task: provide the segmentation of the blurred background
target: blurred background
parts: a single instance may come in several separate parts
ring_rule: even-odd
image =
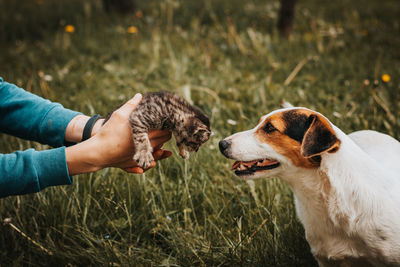
[[[107,169],[94,174],[75,176],[73,185],[47,189],[37,194],[0,199],[0,266],[52,266],[56,265],[79,266],[93,265],[124,266],[315,266],[303,229],[295,214],[292,194],[287,186],[277,179],[242,181],[234,177],[229,169],[232,163],[220,155],[217,146],[219,140],[235,132],[252,128],[262,115],[280,107],[283,101],[317,110],[346,132],[364,129],[374,129],[399,138],[400,122],[400,1],[346,0],[328,1],[306,0],[206,0],[202,1],[188,0],[92,0],[88,1],[26,0],[10,1],[0,0],[0,75],[4,80],[70,108],[89,115],[106,113],[129,99],[137,92],[168,90],[176,92],[204,110],[211,118],[214,134],[210,141],[186,162],[178,157],[173,142],[167,146],[175,155],[144,175],[129,175],[114,169]],[[49,147],[0,134],[0,152],[8,153],[33,147],[41,151]]]

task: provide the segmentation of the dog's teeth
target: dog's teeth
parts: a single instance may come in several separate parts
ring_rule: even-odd
[[[246,168],[241,164],[240,164],[238,169],[240,170],[244,170]]]

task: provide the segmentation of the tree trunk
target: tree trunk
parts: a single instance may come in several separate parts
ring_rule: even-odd
[[[279,13],[278,27],[279,33],[283,36],[287,38],[290,36],[293,27],[295,11],[295,7],[297,0],[281,0],[281,5]]]
[[[122,14],[131,13],[135,11],[135,5],[133,0],[103,0],[103,6],[106,12],[109,12],[114,11]]]

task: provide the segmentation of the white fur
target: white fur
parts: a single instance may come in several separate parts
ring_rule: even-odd
[[[245,161],[266,158],[278,160],[281,164],[278,168],[260,172],[244,178],[249,179],[267,177],[279,177],[288,183],[294,193],[297,213],[306,231],[306,237],[316,258],[321,266],[400,266],[400,142],[387,135],[373,131],[360,131],[347,135],[335,126],[331,125],[341,143],[339,150],[334,153],[323,153],[320,167],[314,169],[297,167],[287,158],[277,152],[269,145],[258,141],[254,134],[255,129],[238,133],[227,138],[231,143],[230,154],[234,159]]]

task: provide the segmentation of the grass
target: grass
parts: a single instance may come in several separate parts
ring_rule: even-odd
[[[106,113],[139,92],[167,89],[185,96],[211,116],[214,136],[199,152],[185,162],[175,155],[144,175],[129,175],[114,168],[75,177],[73,185],[47,189],[37,194],[0,199],[0,221],[11,218],[12,224],[0,224],[0,266],[40,265],[97,266],[316,266],[304,236],[304,231],[296,216],[291,192],[285,184],[276,179],[245,182],[235,178],[229,170],[230,162],[220,155],[216,145],[221,138],[253,126],[263,114],[277,108],[283,100],[320,111],[346,132],[364,129],[375,129],[399,138],[400,120],[400,50],[400,6],[397,0],[379,1],[359,1],[341,0],[322,4],[316,0],[299,1],[296,22],[291,41],[280,39],[275,29],[279,1],[247,1],[136,1],[144,17],[133,16],[121,17],[115,14],[103,14],[100,1],[19,1],[0,1],[0,9],[4,11],[0,18],[0,73],[3,78],[35,93],[87,114]],[[1,134],[0,147],[2,154],[33,147],[40,150],[48,147]],[[64,26],[74,24],[75,32],[71,34],[64,32]],[[126,31],[129,26],[138,27],[138,33],[130,34]],[[390,74],[391,80],[386,83],[380,79],[383,74]],[[169,148],[176,152],[176,148],[168,143]]]

